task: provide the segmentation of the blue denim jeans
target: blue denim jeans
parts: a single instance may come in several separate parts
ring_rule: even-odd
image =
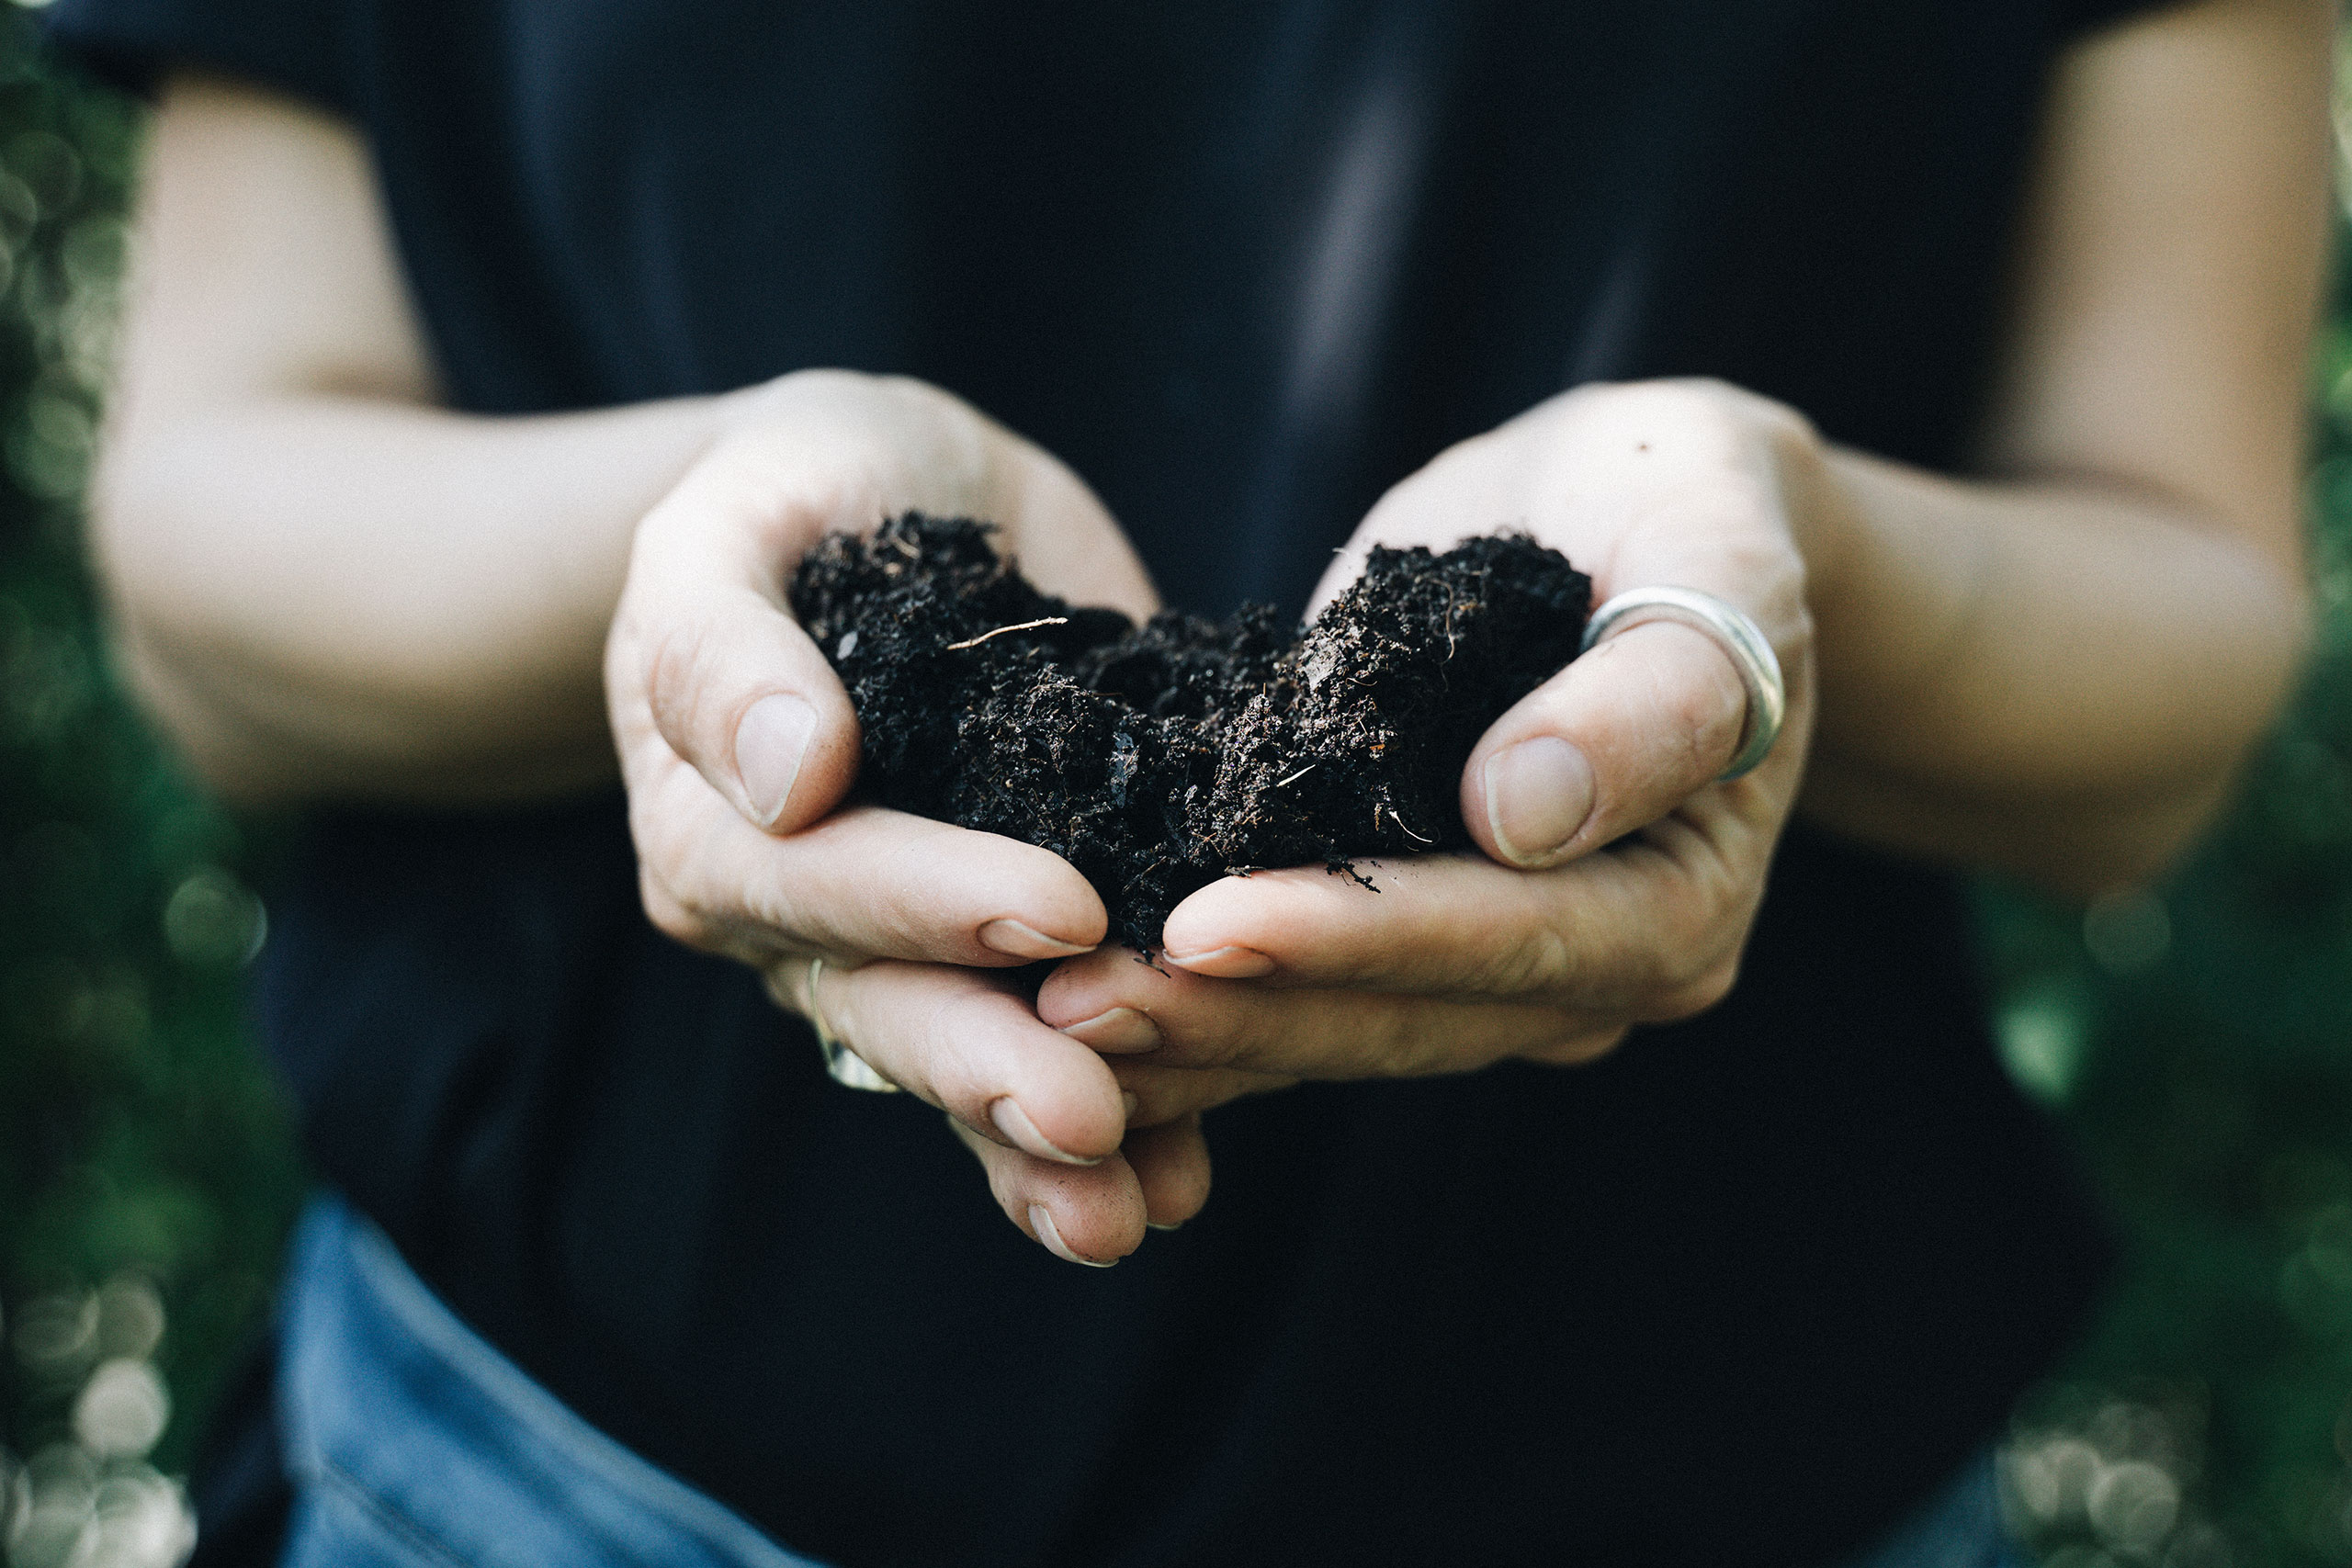
[[[779,1546],[719,1502],[679,1481],[592,1427],[463,1325],[413,1273],[381,1233],[336,1200],[316,1200],[297,1231],[283,1311],[279,1416],[296,1497],[283,1562],[289,1568],[819,1568]]]
[[[465,1325],[430,1292],[376,1227],[331,1197],[312,1201],[295,1237],[284,1306],[278,1384],[287,1462],[297,1496],[282,1562],[288,1568],[820,1568],[776,1544],[740,1516],[594,1429]],[[1840,1568],[2023,1568],[2000,1524],[1988,1452],[1877,1548]]]
[[[1875,1547],[1844,1564],[1840,1568],[2030,1568],[2030,1562],[2006,1528],[1999,1506],[1994,1457],[1989,1448],[1969,1462],[1945,1487]]]

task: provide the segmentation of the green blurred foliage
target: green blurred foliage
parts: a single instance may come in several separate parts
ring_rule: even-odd
[[[0,7],[0,1317],[11,1353],[0,1359],[0,1540],[16,1568],[61,1561],[83,1540],[83,1562],[132,1563],[169,1557],[171,1497],[155,1472],[184,1469],[201,1411],[266,1309],[268,1280],[302,1181],[282,1107],[244,1032],[237,970],[259,942],[263,910],[239,877],[247,853],[238,827],[194,790],[130,711],[109,676],[81,555],[80,504],[115,318],[139,117],[121,98],[62,83],[40,66],[28,18]],[[153,1371],[161,1371],[172,1398],[155,1401]]]
[[[2308,491],[2317,621],[2313,662],[2299,696],[2248,773],[2239,803],[2199,853],[2156,895],[2109,899],[2083,913],[1988,889],[1984,928],[2003,991],[2000,1037],[2013,1074],[2068,1123],[2120,1224],[2126,1266],[2117,1292],[2058,1381],[2025,1404],[2007,1460],[2011,1506],[2061,1568],[2151,1561],[2174,1568],[2352,1563],[2352,271],[2342,263],[2313,360],[2313,465]]]
[[[32,1464],[0,1518],[12,1565],[62,1561],[77,1529],[105,1525],[102,1479],[184,1468],[203,1411],[266,1310],[267,1282],[302,1183],[283,1107],[244,1032],[236,975],[264,935],[246,832],[194,790],[133,716],[108,672],[81,552],[79,509],[116,308],[138,115],[117,97],[61,83],[39,65],[23,16],[0,11],[0,1318],[13,1353],[0,1359],[0,1498],[19,1458]],[[1984,895],[1987,943],[2002,983],[2001,1035],[2011,1070],[2072,1127],[2120,1220],[2128,1267],[2113,1300],[2063,1375],[2027,1402],[2004,1460],[2013,1510],[2060,1568],[2143,1562],[2190,1568],[2352,1564],[2352,282],[2345,283],[2315,356],[2314,578],[2323,615],[2312,674],[2211,845],[2159,896],[2108,900],[2086,916],[1997,889]],[[160,1370],[173,1414],[158,1442],[110,1438],[99,1384],[123,1365]],[[45,1495],[64,1510],[29,1532],[24,1503]]]

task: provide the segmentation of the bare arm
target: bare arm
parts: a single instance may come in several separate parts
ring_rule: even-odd
[[[1441,538],[1522,517],[1614,586],[1680,581],[1741,603],[1776,637],[1798,688],[1782,749],[1756,774],[1713,785],[1739,732],[1740,690],[1712,642],[1675,625],[1639,626],[1564,672],[1491,730],[1464,777],[1464,819],[1500,864],[1442,856],[1388,870],[1377,900],[1317,871],[1219,882],[1170,918],[1168,974],[1101,953],[1065,964],[1041,998],[1045,1024],[1076,1028],[1135,1009],[1163,1050],[1114,1079],[962,968],[1084,948],[1103,928],[1092,895],[1050,855],[871,812],[831,814],[856,748],[839,688],[772,601],[777,541],[944,491],[1101,545],[1116,532],[1069,476],[933,396],[868,388],[841,417],[891,433],[848,479],[772,445],[718,437],[722,404],[504,422],[438,414],[357,149],[333,123],[227,89],[182,89],[162,115],[125,395],[103,475],[105,570],[154,702],[219,782],[252,795],[478,795],[551,786],[611,766],[594,702],[596,663],[636,520],[652,500],[608,666],[650,901],[665,930],[767,966],[777,988],[958,1120],[1012,1221],[1067,1256],[1112,1258],[1204,1195],[1206,1162],[1192,1142],[1072,1170],[1139,1128],[1288,1077],[1467,1069],[1509,1055],[1566,1062],[1609,1048],[1631,1021],[1688,1015],[1727,988],[1810,750],[1809,808],[1846,831],[2089,889],[2147,873],[2208,809],[2287,682],[2303,634],[2293,507],[2301,354],[2319,256],[2325,15],[2315,0],[2207,0],[2086,45],[2064,71],[1984,481],[1952,482],[1818,446],[1794,415],[1731,389],[1648,386],[1574,393],[1440,457],[1376,508],[1360,539]],[[1506,856],[1498,814],[1531,804],[1566,836]],[[1004,506],[1001,461],[1036,502]],[[1148,598],[1132,566],[1092,575]],[[956,478],[954,453],[1002,453]]]
[[[1954,482],[1844,452],[1801,474],[1821,508],[1813,558],[1822,704],[1804,807],[1838,827],[1904,849],[2002,867],[2086,894],[2157,872],[2215,807],[2292,677],[2306,635],[2299,497],[2306,356],[2325,251],[2331,8],[2312,0],[2211,0],[2130,25],[2081,45],[2061,69],[2034,191],[2007,355],[1983,449],[1988,481]]]
[[[1797,412],[1723,384],[1678,382],[1578,389],[1449,451],[1386,495],[1355,542],[1446,544],[1497,515],[1517,518],[1594,572],[1601,594],[1659,582],[1696,587],[1739,604],[1773,639],[1790,680],[1789,721],[1775,753],[1740,780],[1716,781],[1738,744],[1746,698],[1713,639],[1673,623],[1636,626],[1573,662],[1491,728],[1464,773],[1463,817],[1487,858],[1430,856],[1383,867],[1379,898],[1316,870],[1261,873],[1209,885],[1171,912],[1160,970],[1101,953],[1063,964],[1040,993],[1040,1016],[1102,1043],[1149,1122],[1291,1079],[1468,1070],[1507,1056],[1574,1063],[1613,1048],[1631,1024],[1690,1017],[1734,985],[1779,834],[1795,800],[1838,829],[1917,853],[2008,868],[2064,889],[2093,893],[2161,870],[2213,808],[2291,679],[2307,633],[2298,525],[2304,360],[2324,253],[2330,10],[2318,0],[2202,0],[2086,40],[2060,69],[1980,479],[1950,479],[1826,446]]]
[[[693,400],[547,418],[479,418],[436,410],[433,370],[401,281],[364,147],[335,119],[245,87],[187,79],[170,87],[155,118],[138,222],[132,302],[95,504],[96,544],[123,656],[147,702],[217,788],[247,800],[345,797],[464,800],[534,795],[610,776],[616,768],[598,674],[635,524],[715,435],[720,400]]]
[[[147,701],[217,787],[249,799],[481,800],[538,794],[624,773],[649,914],[668,933],[764,969],[781,1002],[823,1012],[953,1119],[1014,1224],[1062,1256],[1103,1263],[1199,1208],[1207,1160],[1194,1123],[1127,1133],[1116,1083],[1091,1050],[1042,1024],[985,971],[1088,949],[1105,927],[1100,899],[1066,862],[1034,847],[871,808],[836,811],[860,749],[846,694],[780,602],[786,570],[817,536],[908,509],[994,518],[1054,589],[1147,615],[1156,603],[1148,579],[1102,504],[1062,465],[942,391],[909,380],[808,370],[718,397],[547,418],[488,419],[445,412],[392,255],[364,150],[332,118],[239,85],[186,81],[158,113],[140,224],[136,299],[101,474],[97,543],[120,646]]]

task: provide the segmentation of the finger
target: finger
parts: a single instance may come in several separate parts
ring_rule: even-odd
[[[1282,1074],[1232,1068],[1161,1066],[1149,1061],[1114,1060],[1113,1069],[1130,1101],[1130,1129],[1157,1129],[1244,1098],[1294,1087],[1306,1076],[1339,1081],[1372,1077],[1363,1062],[1348,1062],[1343,1069],[1317,1074]],[[1626,1040],[1630,1027],[1563,1011],[1550,1025],[1501,1031],[1492,1037],[1459,1036],[1444,1051],[1445,1065],[1430,1066],[1438,1053],[1428,1049],[1416,1058],[1421,1065],[1413,1070],[1391,1076],[1430,1076],[1436,1072],[1468,1071],[1508,1058],[1559,1066],[1581,1066],[1610,1054]],[[1315,997],[1329,994],[1290,992],[1284,996]],[[1472,1020],[1474,1027],[1486,1027],[1487,1021]]]
[[[1078,604],[1115,608],[1140,624],[1159,608],[1159,594],[1138,556],[1102,502],[1073,471],[1046,451],[1010,433],[1001,433],[1007,454],[1001,466],[1003,500],[990,516],[1006,525],[1006,536],[1025,575],[1044,592],[1064,597]]]
[[[993,1195],[1010,1221],[1025,1235],[1064,1260],[1095,1268],[1108,1268],[1139,1246],[1146,1231],[1147,1201],[1136,1173],[1125,1158],[1114,1156],[1091,1168],[1072,1168],[996,1145],[951,1119],[950,1128],[980,1162]]]
[[[1122,1089],[1132,1100],[1128,1117],[1130,1151],[1138,1130],[1154,1130],[1199,1116],[1204,1111],[1246,1097],[1290,1088],[1299,1080],[1295,1077],[1219,1067],[1199,1068],[1156,1065],[1150,1062],[1114,1059],[1111,1066]]]
[[[1108,918],[1099,897],[1076,870],[1050,851],[876,807],[850,808],[788,837],[775,837],[746,822],[694,771],[673,759],[631,788],[629,807],[648,910],[662,931],[693,945],[752,959],[792,951],[998,966],[1083,953],[1104,937]]]
[[[1560,863],[1657,819],[1722,774],[1739,747],[1749,705],[1736,663],[1713,637],[1688,626],[1657,620],[1629,627],[1602,641],[1512,707],[1483,735],[1464,771],[1461,802],[1464,822],[1481,849],[1505,864],[1532,869]]]
[[[1059,965],[1039,993],[1038,1017],[1085,1040],[1095,1019],[1121,1010],[1148,1019],[1159,1043],[1146,1054],[1112,1057],[1119,1080],[1139,1099],[1135,1122],[1150,1122],[1273,1086],[1267,1078],[1345,1078],[1410,1076],[1467,1070],[1618,1025],[1620,1019],[1594,1020],[1555,1006],[1447,999],[1419,995],[1336,989],[1274,988],[1249,981],[1221,980],[1124,963],[1114,952]],[[1193,1083],[1170,1082],[1167,1074],[1181,1069]]]
[[[1079,476],[1057,458],[950,393],[911,378],[804,370],[771,385],[761,396],[766,416],[786,412],[790,434],[765,440],[749,457],[757,495],[795,497],[791,517],[802,547],[830,529],[868,529],[879,519],[915,511],[936,516],[975,516],[1001,525],[1001,540],[1036,586],[1081,604],[1108,605],[1141,621],[1159,606],[1148,573],[1106,507]]]
[[[1696,1010],[1722,994],[1760,895],[1774,823],[1733,807],[1734,787],[1704,792],[1682,809],[1606,850],[1547,871],[1520,873],[1468,854],[1418,856],[1366,864],[1377,893],[1318,869],[1302,868],[1224,878],[1189,896],[1165,923],[1165,967],[1228,966],[1242,953],[1261,987],[1355,988],[1458,998],[1519,998],[1646,1021]],[[1089,971],[1106,955],[1072,961]]]
[[[788,569],[819,531],[812,517],[786,529],[770,514],[782,503],[759,494],[740,468],[706,464],[693,472],[640,524],[607,652],[608,682],[616,694],[616,726],[625,764],[658,761],[647,753],[657,741],[694,768],[750,822],[785,833],[818,819],[843,795],[855,775],[861,737],[854,711],[825,657],[794,622],[782,601]]]
[[[1693,382],[1573,390],[1443,453],[1382,497],[1317,589],[1318,603],[1353,578],[1372,544],[1443,546],[1459,537],[1464,516],[1515,516],[1592,575],[1600,598],[1645,584],[1671,584],[1720,596],[1753,616],[1777,652],[1790,685],[1789,732],[1770,773],[1785,797],[1805,739],[1812,627],[1804,595],[1804,571],[1787,524],[1778,454],[1805,447],[1813,437],[1788,412],[1730,388]],[[1464,821],[1482,851],[1515,867],[1546,866],[1589,852],[1658,818],[1718,776],[1736,751],[1747,713],[1737,665],[1710,637],[1687,626],[1656,621],[1632,626],[1569,666],[1499,719],[1472,755],[1461,784]]]
[[[1172,1231],[1195,1216],[1206,1203],[1211,1183],[1211,1161],[1197,1112],[1162,1125],[1131,1131],[1122,1150],[1140,1186],[1148,1227]]]
[[[829,663],[789,615],[785,596],[791,567],[826,532],[865,529],[909,510],[983,516],[1006,525],[1009,540],[1035,556],[1041,581],[1139,615],[1157,605],[1147,574],[1099,500],[1065,466],[944,392],[903,378],[808,371],[769,384],[739,404],[734,430],[640,524],[606,661],[619,729],[639,715],[754,824],[784,832],[814,820],[841,797],[855,773],[859,737],[854,714]]]
[[[756,826],[786,832],[820,818],[846,791],[856,769],[860,739],[854,714],[829,662],[790,616],[786,596],[791,569],[828,531],[865,529],[911,508],[956,514],[1000,501],[1009,437],[950,396],[906,379],[818,370],[780,378],[737,399],[729,433],[640,523],[606,656],[624,761],[650,729]]]
[[[1105,1060],[1076,1041],[1042,1023],[1027,1005],[981,972],[945,965],[881,961],[853,971],[785,971],[772,982],[882,1075],[944,1111],[984,1139],[1065,1167],[1099,1165],[1116,1151],[1126,1130],[1122,1093]],[[806,987],[813,973],[817,985],[812,996]]]

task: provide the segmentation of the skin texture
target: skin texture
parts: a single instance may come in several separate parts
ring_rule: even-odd
[[[2206,0],[2086,39],[2059,69],[2017,278],[2011,328],[1974,478],[1936,477],[1826,446],[1796,411],[1709,382],[1578,389],[1436,457],[1373,510],[1323,592],[1374,542],[1440,547],[1510,516],[1595,574],[1599,594],[1658,581],[1706,589],[1745,608],[1772,638],[1791,684],[1788,723],[1772,758],[1739,782],[1714,784],[1743,724],[1741,688],[1720,649],[1686,626],[1639,625],[1566,670],[1493,727],[1464,773],[1462,810],[1482,853],[1389,863],[1377,899],[1318,871],[1265,874],[1204,887],[1169,918],[1165,974],[1102,949],[1102,908],[1077,874],[1045,852],[883,811],[838,810],[857,748],[841,688],[777,599],[791,560],[821,530],[909,508],[996,516],[1052,592],[1142,613],[1152,592],[1101,503],[1055,460],[936,388],[808,372],[729,396],[549,418],[489,420],[441,412],[361,146],[334,120],[237,85],[180,81],[158,115],[121,382],[101,470],[96,539],[123,660],[159,718],[223,791],[253,801],[485,800],[541,795],[620,773],[629,790],[648,914],[670,934],[761,967],[782,1005],[817,1013],[876,1066],[945,1112],[1016,1227],[1073,1261],[1110,1262],[1206,1201],[1203,1110],[1298,1079],[1466,1071],[1510,1055],[1567,1066],[1612,1048],[1633,1024],[1689,1017],[1732,985],[1779,831],[1796,809],[1863,840],[2089,894],[2154,875],[2209,817],[2292,678],[2306,627],[2296,529],[2301,380],[2325,226],[2327,7],[2306,0]],[[1032,1011],[992,972],[1036,957],[1063,958]]]

